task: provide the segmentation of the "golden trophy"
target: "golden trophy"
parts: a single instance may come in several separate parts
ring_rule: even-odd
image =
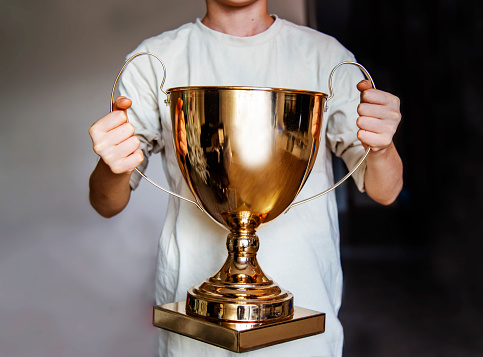
[[[256,257],[260,244],[255,230],[261,225],[271,221],[293,207],[326,194],[347,179],[361,164],[369,152],[369,148],[352,170],[335,185],[315,196],[299,202],[294,201],[307,179],[314,164],[320,141],[319,137],[327,102],[332,96],[332,75],[341,64],[355,64],[372,80],[363,66],[353,62],[344,62],[335,67],[329,77],[330,96],[319,92],[271,88],[245,87],[182,87],[163,90],[164,78],[160,88],[167,96],[166,104],[170,106],[173,137],[179,167],[195,199],[189,200],[161,187],[139,172],[145,178],[160,189],[194,204],[214,221],[228,230],[227,242],[228,256],[224,265],[218,272],[200,284],[188,289],[186,302],[177,302],[154,307],[153,325],[236,352],[241,352],[324,332],[326,314],[294,306],[294,295],[280,287],[261,270]],[[153,54],[144,52],[132,56],[125,64],[114,83],[111,102],[120,76],[129,62],[139,55],[149,55],[158,59],[167,75],[163,62]]]

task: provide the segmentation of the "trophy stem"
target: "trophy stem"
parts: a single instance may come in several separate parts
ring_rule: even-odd
[[[187,314],[215,321],[225,321],[238,323],[271,322],[292,318],[293,314],[293,295],[289,292],[282,289],[267,276],[263,272],[258,263],[256,256],[259,246],[259,239],[253,227],[245,226],[238,226],[237,230],[232,230],[227,239],[228,256],[222,268],[214,275],[198,286],[189,289],[186,305]]]

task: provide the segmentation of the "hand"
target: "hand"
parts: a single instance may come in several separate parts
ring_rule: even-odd
[[[142,163],[144,156],[142,152],[139,148],[140,144],[140,140],[134,134],[134,126],[129,123],[126,110],[131,107],[132,101],[125,97],[118,97],[115,102],[113,107],[113,111],[100,119],[90,127],[89,131],[93,144],[93,149],[95,153],[99,155],[104,162],[114,174],[129,174],[138,166]]]
[[[358,138],[366,148],[369,147],[375,152],[383,150],[392,144],[393,137],[400,122],[401,118],[399,98],[389,93],[372,88],[370,81],[364,80],[357,84],[358,91],[361,91],[361,102],[358,107],[359,119],[358,117],[357,124],[360,129],[358,133]]]

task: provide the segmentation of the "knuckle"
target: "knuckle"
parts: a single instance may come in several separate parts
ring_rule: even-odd
[[[386,147],[390,145],[392,141],[392,134],[385,134],[381,139],[381,147]]]
[[[93,150],[96,154],[100,155],[103,151],[105,149],[105,145],[101,142],[95,142],[93,146]]]
[[[120,127],[122,131],[123,135],[127,136],[125,137],[129,137],[133,136],[134,132],[134,126],[129,122],[124,122]]]
[[[128,126],[129,132],[131,136],[134,135],[135,131],[135,128],[133,124],[129,122],[127,122],[126,125]]]
[[[360,115],[364,115],[364,114],[367,110],[367,104],[365,103],[360,103],[358,106],[357,111],[359,114]]]
[[[89,128],[88,132],[92,140],[93,138],[99,137],[100,131],[97,125],[97,123],[95,123]]]
[[[135,143],[136,148],[140,148],[139,147],[141,143],[140,139],[136,136],[133,136],[132,138],[134,145]],[[141,152],[142,154],[142,151]]]
[[[119,121],[123,124],[126,124],[130,122],[128,122],[127,113],[126,115],[125,111],[119,110],[115,112],[117,116]]]
[[[130,136],[132,137],[128,137],[125,141],[126,144],[129,148],[131,152],[132,153],[139,148],[140,143],[138,138],[134,136]]]
[[[360,127],[363,125],[363,119],[361,116],[356,120],[356,124],[359,128]]]
[[[362,108],[362,103],[358,103],[360,104],[357,106],[357,111],[359,114],[360,116]]]
[[[120,163],[116,162],[117,163],[113,163],[110,165],[109,166],[112,172],[116,174],[120,174],[124,172],[122,165]]]
[[[108,117],[110,121],[114,123],[118,123],[118,125],[120,125],[126,121],[126,116],[124,112],[124,111],[119,110],[115,110],[106,116],[107,119]]]
[[[137,152],[137,158],[139,163],[143,162],[144,158],[144,154],[143,154],[142,150],[138,149]]]
[[[373,89],[366,89],[368,90],[364,90],[361,94],[361,100],[364,102],[369,102],[370,100]]]
[[[359,128],[364,130],[365,129],[369,129],[367,128],[371,125],[371,121],[369,117],[364,116],[360,116],[357,120],[356,123]]]
[[[401,119],[401,117],[402,117],[400,112],[398,111],[393,111],[391,117],[393,122],[394,121],[395,123],[399,123]]]
[[[109,152],[107,152],[102,154],[102,158],[105,162],[105,163],[109,165],[115,163],[115,156],[111,149],[111,151]]]

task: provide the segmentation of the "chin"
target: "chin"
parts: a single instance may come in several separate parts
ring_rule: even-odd
[[[212,0],[215,2],[221,5],[233,7],[242,7],[247,6],[260,1],[261,0]]]

